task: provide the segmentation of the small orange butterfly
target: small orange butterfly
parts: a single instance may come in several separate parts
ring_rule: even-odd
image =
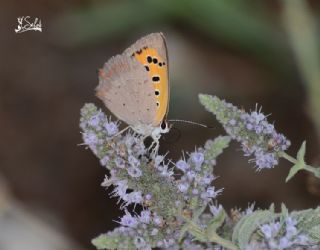
[[[166,121],[166,116],[168,111],[169,97],[168,57],[165,39],[162,33],[152,33],[140,39],[121,54],[113,57],[109,60],[99,72],[99,84],[96,89],[96,94],[104,103],[107,108],[119,119],[127,123],[135,132],[144,136],[144,138],[150,136],[153,138],[157,150],[161,134],[169,132],[169,127]]]

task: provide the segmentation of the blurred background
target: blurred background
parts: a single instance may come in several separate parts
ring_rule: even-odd
[[[115,227],[119,214],[115,199],[110,199],[107,192],[100,186],[106,172],[91,152],[78,144],[82,142],[79,127],[79,112],[84,103],[93,102],[107,112],[100,101],[94,96],[94,89],[98,82],[97,71],[111,56],[118,54],[142,36],[152,32],[162,31],[167,39],[170,61],[171,96],[169,118],[190,120],[207,124],[215,128],[209,129],[177,123],[174,130],[161,141],[161,152],[169,152],[170,157],[177,160],[182,150],[193,151],[196,146],[201,146],[208,139],[224,133],[221,126],[199,105],[197,94],[204,93],[216,95],[248,110],[254,110],[256,103],[262,104],[264,114],[270,114],[269,121],[274,122],[278,131],[283,133],[293,142],[288,153],[295,155],[303,140],[307,140],[307,163],[320,165],[320,54],[319,45],[320,1],[286,0],[277,1],[241,0],[224,1],[212,0],[170,0],[58,1],[15,1],[1,1],[0,16],[0,177],[0,250],[94,249],[89,242],[92,238]],[[320,184],[311,176],[301,172],[286,185],[285,180],[290,165],[284,161],[275,169],[257,172],[240,151],[240,146],[233,142],[231,146],[219,160],[214,173],[220,177],[216,181],[216,186],[225,190],[219,199],[226,209],[247,207],[248,203],[255,202],[257,207],[267,208],[273,201],[278,209],[283,201],[290,210],[304,209],[320,205]],[[16,34],[17,18],[22,16],[41,19],[43,32],[33,31]]]

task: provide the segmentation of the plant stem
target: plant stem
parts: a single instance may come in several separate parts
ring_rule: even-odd
[[[318,167],[314,167],[306,164],[302,164],[304,165],[301,165],[301,169],[303,169],[312,173],[317,177],[319,178],[320,176],[319,177],[320,172],[319,170],[320,168]],[[284,152],[282,152],[280,156],[283,158],[284,158],[290,162],[294,164],[300,164],[302,163],[298,161],[298,160]]]

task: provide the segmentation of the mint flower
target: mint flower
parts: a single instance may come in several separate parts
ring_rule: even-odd
[[[263,238],[259,241],[260,247],[265,246],[265,248],[260,248],[263,249],[316,249],[310,247],[314,244],[312,244],[312,240],[311,240],[304,234],[300,232],[297,227],[297,221],[288,215],[287,216],[284,221],[284,223],[280,223],[279,221],[261,225],[260,228]],[[258,244],[256,241],[251,247]],[[252,249],[249,245],[248,249]]]
[[[131,228],[135,228],[138,224],[138,219],[134,217],[133,217],[126,209],[125,214],[123,217],[122,216],[119,223],[123,226],[129,227]]]
[[[286,150],[290,145],[290,141],[286,139],[286,137],[275,130],[274,125],[269,123],[267,120],[267,116],[262,113],[261,110],[256,107],[254,111],[248,113],[225,101],[220,99],[216,96],[200,95],[200,102],[205,106],[207,110],[213,113],[224,128],[227,133],[231,136],[231,138],[241,143],[241,147],[245,156],[253,156],[254,158],[250,161],[254,162],[258,170],[272,168],[278,164],[279,157],[280,153]]]
[[[183,160],[178,160],[180,161],[176,162],[176,164],[175,164],[178,169],[184,172],[187,172],[185,171],[191,167]]]
[[[198,209],[202,210],[220,194],[222,189],[218,189],[213,186],[214,177],[212,172],[218,156],[227,145],[230,139],[226,137],[218,137],[215,141],[209,140],[203,148],[199,147],[194,152],[188,153],[176,163],[162,155],[156,155],[151,160],[141,137],[129,131],[122,134],[117,134],[119,130],[119,123],[108,118],[92,104],[86,104],[81,111],[80,126],[82,130],[84,142],[100,160],[101,165],[109,171],[102,184],[106,188],[113,186],[110,196],[118,198],[120,209],[124,210],[124,214],[118,221],[120,226],[114,230],[98,237],[94,242],[103,239],[104,248],[111,249],[149,249],[157,247],[165,249],[179,249],[181,232],[186,223],[185,218],[185,213],[193,215]],[[135,212],[130,211],[130,205],[143,207],[140,215]],[[191,249],[198,244],[190,244]],[[185,238],[191,239],[188,233]],[[206,228],[205,223],[201,227]]]
[[[86,104],[81,111],[80,127],[82,131],[83,145],[91,149],[107,172],[101,186],[107,188],[111,187],[110,196],[116,198],[123,215],[118,220],[119,225],[115,229],[97,237],[91,242],[99,249],[145,249],[196,250],[223,249],[240,250],[271,249],[318,249],[320,241],[319,231],[320,217],[319,208],[289,213],[286,208],[282,205],[282,213],[275,213],[272,205],[269,210],[254,209],[254,203],[244,210],[233,209],[230,217],[216,199],[222,192],[223,188],[216,188],[215,183],[216,176],[213,171],[217,163],[217,158],[228,145],[232,138],[239,141],[246,156],[250,156],[258,169],[271,168],[278,164],[280,154],[284,155],[290,143],[285,136],[277,132],[272,124],[268,123],[266,116],[259,110],[247,113],[215,97],[201,96],[204,105],[215,114],[230,136],[220,136],[213,140],[208,140],[203,147],[198,147],[192,152],[183,153],[181,158],[175,162],[164,155],[155,155],[151,158],[142,138],[129,130],[125,133],[117,134],[120,130],[118,121],[113,121],[92,104]],[[305,143],[297,155],[297,160],[287,155],[286,158],[295,163],[295,171],[299,171],[305,164],[304,159]]]

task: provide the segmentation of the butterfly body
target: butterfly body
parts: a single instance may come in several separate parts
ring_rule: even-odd
[[[169,96],[168,61],[167,56],[167,51],[164,36],[160,33],[153,33],[140,39],[121,54],[111,58],[99,72],[99,84],[96,89],[96,93],[110,111],[121,120],[125,122],[137,133],[146,137],[151,136],[156,141],[158,141],[162,133],[166,133],[170,130],[164,121],[168,110]]]

